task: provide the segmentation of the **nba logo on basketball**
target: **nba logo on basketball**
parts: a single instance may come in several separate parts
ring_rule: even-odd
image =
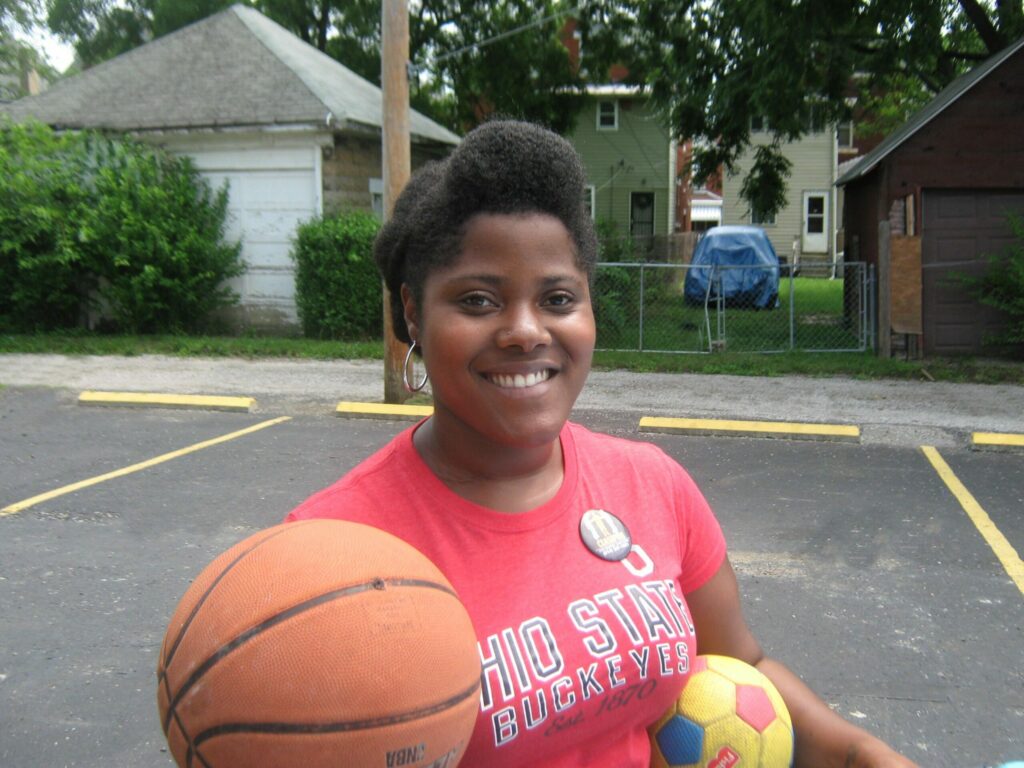
[[[388,751],[386,755],[386,762],[387,768],[395,768],[399,766],[411,765],[421,760],[427,747],[424,743],[414,747],[409,747]]]
[[[707,768],[732,768],[740,763],[740,756],[729,747],[723,747],[712,761],[708,763]]]

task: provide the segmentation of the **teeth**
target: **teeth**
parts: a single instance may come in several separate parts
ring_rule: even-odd
[[[535,373],[531,373],[524,376],[520,374],[514,375],[493,374],[489,376],[490,381],[500,387],[505,388],[526,388],[534,386],[549,379],[551,374],[549,370],[544,370]]]

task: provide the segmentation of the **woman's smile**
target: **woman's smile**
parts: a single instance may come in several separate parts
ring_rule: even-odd
[[[519,390],[530,389],[549,380],[553,374],[550,369],[545,369],[537,372],[522,374],[487,374],[486,377],[490,382],[503,389],[514,389]]]

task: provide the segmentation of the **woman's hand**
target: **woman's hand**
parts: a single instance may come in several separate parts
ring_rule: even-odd
[[[852,745],[846,761],[846,768],[918,768],[917,764],[896,752],[883,742],[870,736],[855,744]]]
[[[755,666],[773,682],[785,701],[790,712],[796,733],[795,765],[799,768],[917,768],[913,762],[900,755],[874,736],[845,720],[834,712],[795,675],[779,662],[766,657],[743,619],[737,582],[727,559],[716,574],[700,588],[685,596],[697,629],[698,649],[700,654],[714,653],[735,657]]]

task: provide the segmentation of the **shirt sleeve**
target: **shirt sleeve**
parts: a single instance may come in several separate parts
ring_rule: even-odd
[[[718,571],[726,556],[726,541],[720,525],[704,496],[688,473],[672,460],[679,529],[680,557],[682,561],[680,585],[683,594],[688,594],[703,585]]]

